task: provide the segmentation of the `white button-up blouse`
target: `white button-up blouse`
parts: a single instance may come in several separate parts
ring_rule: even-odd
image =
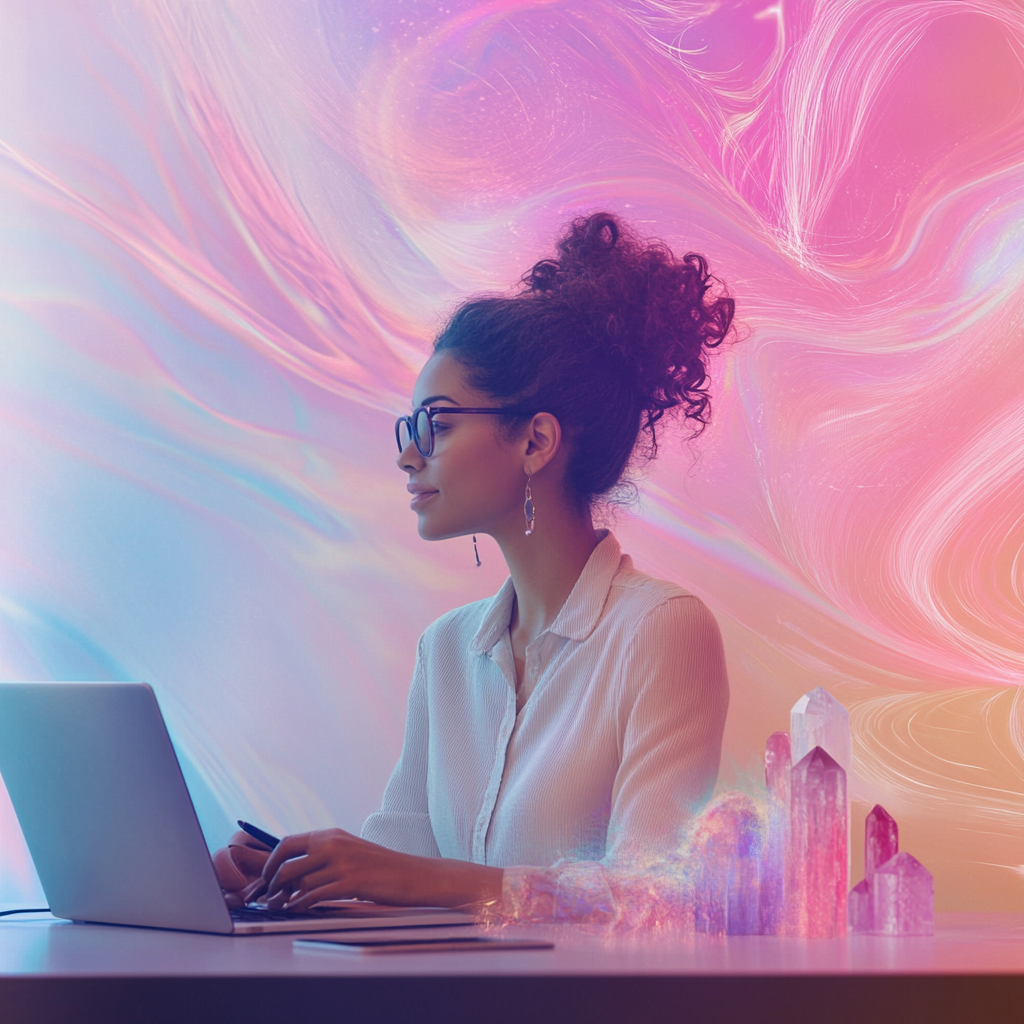
[[[364,823],[362,837],[405,853],[461,859],[501,867],[520,865],[549,866],[560,860],[603,862],[654,858],[677,850],[680,832],[710,794],[717,776],[728,697],[724,656],[718,626],[703,602],[679,587],[638,572],[610,533],[599,542],[554,623],[528,646],[518,708],[509,627],[515,593],[510,578],[495,597],[453,610],[428,627],[421,639],[409,698],[404,745],[378,811]]]

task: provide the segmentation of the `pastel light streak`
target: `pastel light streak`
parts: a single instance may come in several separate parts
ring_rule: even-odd
[[[75,5],[0,0],[0,217],[5,274],[0,312],[0,672],[9,678],[135,676],[156,684],[209,817],[211,836],[241,813],[282,831],[336,823],[355,829],[376,801],[397,751],[416,635],[438,613],[496,590],[503,568],[487,541],[479,572],[466,541],[431,547],[417,540],[393,458],[389,418],[403,408],[440,317],[466,292],[508,287],[574,213],[609,206],[678,247],[705,251],[737,297],[743,338],[712,364],[715,421],[693,449],[669,441],[646,479],[638,517],[614,524],[641,566],[687,585],[711,604],[727,635],[733,696],[725,762],[747,763],[799,694],[825,684],[852,712],[853,793],[893,808],[951,907],[1024,905],[1019,852],[1024,835],[1020,512],[1024,198],[1024,26],[1014,0],[813,3],[569,2],[333,3],[218,0]],[[0,899],[20,899],[32,875],[4,817]]]

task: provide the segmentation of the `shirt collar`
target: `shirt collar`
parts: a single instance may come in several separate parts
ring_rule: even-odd
[[[606,602],[611,583],[620,566],[621,549],[613,534],[605,529],[603,537],[593,551],[564,605],[547,631],[572,640],[582,641],[592,633],[598,622]],[[509,627],[515,592],[510,576],[492,601],[480,626],[470,644],[470,652],[485,653],[492,649]]]

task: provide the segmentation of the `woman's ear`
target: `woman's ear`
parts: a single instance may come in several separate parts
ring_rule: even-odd
[[[522,439],[526,440],[524,471],[531,476],[543,469],[555,456],[561,448],[562,433],[559,421],[553,414],[541,412],[535,415],[527,426]]]

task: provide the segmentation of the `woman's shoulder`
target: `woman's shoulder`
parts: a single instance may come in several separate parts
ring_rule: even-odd
[[[699,629],[714,624],[714,619],[706,604],[700,598],[677,583],[653,576],[636,568],[628,556],[623,556],[619,569],[612,581],[606,613],[626,626],[636,628],[645,623],[650,625],[657,621],[663,622],[666,628],[674,629],[683,626]]]
[[[640,692],[676,693],[690,697],[697,693],[707,707],[719,708],[723,716],[728,703],[728,684],[722,635],[716,619],[703,600],[678,584],[640,572],[629,563],[621,568],[611,586],[606,616],[613,624],[608,633],[608,642],[622,644],[624,665],[630,666],[624,674],[626,692],[637,696]]]
[[[424,630],[421,640],[421,647],[424,651],[453,645],[468,646],[476,635],[492,608],[496,598],[489,597],[457,607],[445,613],[435,620]]]

